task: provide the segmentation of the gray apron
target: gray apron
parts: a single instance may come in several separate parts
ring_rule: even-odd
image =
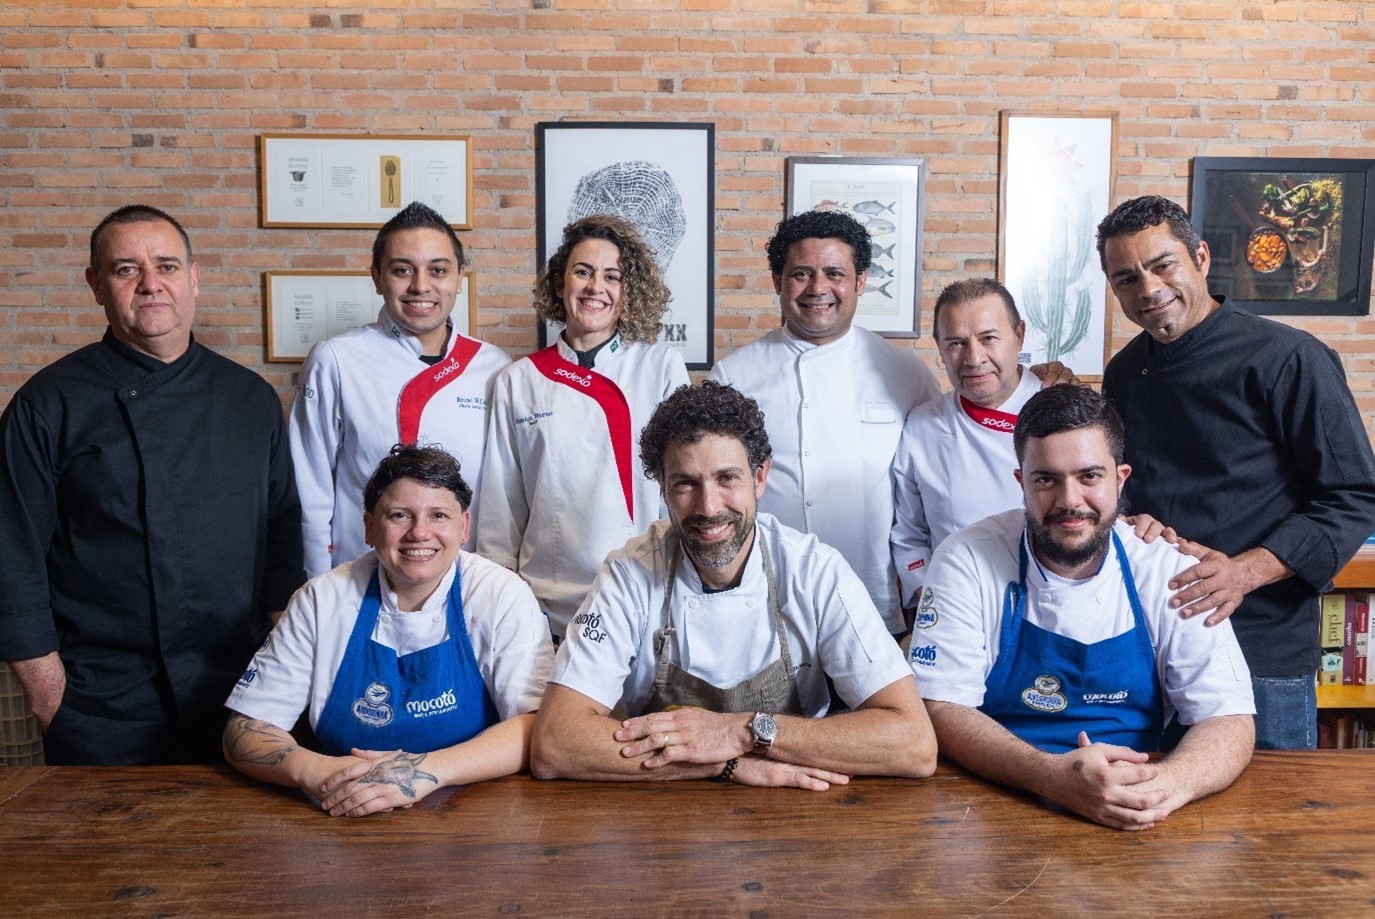
[[[682,669],[670,659],[676,631],[673,624],[672,597],[682,546],[675,534],[669,537],[672,543],[668,580],[662,612],[663,627],[655,636],[656,675],[645,712],[659,712],[672,706],[700,708],[719,713],[760,712],[799,715],[803,712],[777,592],[777,587],[770,554],[764,545],[762,532],[756,529],[755,550],[760,551],[767,583],[769,605],[781,655],[753,676],[729,688],[720,688]]]

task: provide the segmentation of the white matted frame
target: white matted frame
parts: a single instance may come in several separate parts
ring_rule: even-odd
[[[815,209],[844,211],[864,225],[870,234],[873,256],[865,288],[856,308],[855,324],[890,338],[916,338],[919,334],[926,160],[852,157],[792,157],[787,160],[785,211],[789,216]]]
[[[706,370],[712,366],[714,351],[714,127],[713,123],[553,122],[536,124],[537,273],[560,246],[565,225],[594,213],[615,213],[635,225],[653,249],[671,296],[660,339],[679,349],[689,369]],[[539,322],[540,347],[551,341],[559,326]]]
[[[384,304],[368,271],[333,271],[268,271],[263,275],[267,360],[271,363],[301,362],[317,342],[373,321]],[[472,271],[467,271],[450,318],[459,333],[470,336],[476,327],[476,277]]]
[[[306,134],[264,134],[259,137],[259,173],[260,225],[264,227],[378,228],[411,201],[420,201],[440,213],[454,229],[472,229],[473,172],[470,136]]]
[[[1117,112],[1054,113],[1002,111],[1001,116],[998,278],[1009,289],[1028,327],[1021,362],[1034,364],[1059,359],[1085,381],[1100,381],[1111,350],[1112,313],[1107,282],[1100,266],[1095,239],[1097,223],[1109,213],[1115,189]]]

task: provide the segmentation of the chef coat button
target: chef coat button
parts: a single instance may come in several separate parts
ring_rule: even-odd
[[[386,623],[390,622],[391,616],[385,613],[380,616],[382,622]]]
[[[807,500],[805,505],[809,507],[813,506],[814,502],[813,500]]]
[[[809,450],[805,450],[803,454],[805,456],[809,456],[811,455],[811,451]]]
[[[1143,376],[1148,374],[1148,369],[1146,368],[1142,368],[1141,371],[1141,375],[1144,375]]]
[[[755,605],[755,601],[751,599],[746,601],[747,608],[753,608]]]
[[[139,394],[137,390],[130,390],[128,395],[132,398],[133,397],[137,397]]]
[[[688,600],[687,605],[689,609],[694,609],[698,606],[698,602],[695,598]]]

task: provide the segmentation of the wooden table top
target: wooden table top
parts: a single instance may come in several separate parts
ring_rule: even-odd
[[[1098,827],[944,766],[928,781],[861,779],[824,793],[751,788],[707,782],[628,784],[540,782],[522,776],[437,793],[410,810],[360,819],[331,818],[310,806],[302,794],[255,784],[224,767],[92,768],[0,767],[0,911],[5,915],[376,915],[681,915],[775,917],[807,915],[1186,916],[1369,915],[1375,908],[1375,758],[1366,751],[1260,753],[1234,788],[1186,807],[1150,832],[1123,833]]]

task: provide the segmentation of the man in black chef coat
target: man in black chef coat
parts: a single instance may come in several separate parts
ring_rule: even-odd
[[[16,393],[0,421],[0,659],[9,660],[44,731],[47,759],[54,764],[131,764],[217,761],[225,714],[223,700],[270,626],[270,619],[302,582],[300,516],[279,397],[258,375],[196,343],[192,334],[199,273],[186,232],[172,217],[154,208],[133,204],[109,214],[92,233],[86,278],[110,325],[104,336],[38,372]]]
[[[1206,613],[1208,626],[1230,617],[1251,672],[1256,705],[1256,736],[1258,748],[1312,748],[1316,739],[1315,671],[1318,663],[1319,595],[1375,527],[1375,456],[1337,355],[1309,333],[1248,313],[1208,290],[1211,253],[1181,207],[1165,198],[1150,195],[1124,202],[1098,226],[1098,248],[1103,268],[1126,317],[1144,330],[1108,363],[1102,390],[1115,404],[1126,425],[1126,461],[1134,470],[1123,491],[1133,513],[1149,513],[1197,544],[1188,549],[1201,563],[1170,581],[1179,591],[1173,602],[1184,617]]]

